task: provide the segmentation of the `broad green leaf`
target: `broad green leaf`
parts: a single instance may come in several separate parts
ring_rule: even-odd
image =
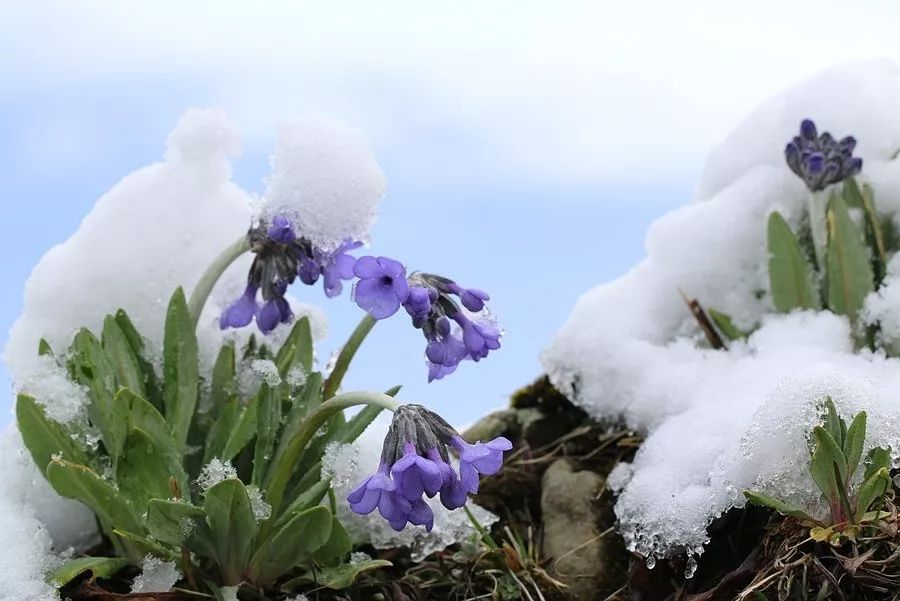
[[[164,337],[164,399],[166,420],[170,425],[176,442],[181,448],[185,445],[197,402],[199,381],[198,348],[193,323],[188,310],[183,290],[179,287],[171,298],[167,312]]]
[[[294,515],[319,504],[327,492],[331,485],[331,478],[319,479],[316,483],[304,489],[284,511],[276,523],[277,528],[282,527]]]
[[[286,377],[292,368],[301,368],[304,374],[308,374],[312,371],[314,349],[309,318],[303,317],[297,321],[288,337],[277,353],[275,361],[282,378]]]
[[[180,493],[186,493],[188,479],[181,462],[181,454],[171,446],[171,441],[157,442],[146,432],[138,428],[132,428],[126,441],[124,452],[117,469],[117,482],[121,491],[129,496],[139,512],[145,511],[147,502],[153,498],[170,498],[176,492],[171,489],[170,478],[174,478]]]
[[[335,515],[332,519],[332,524],[330,536],[325,544],[315,551],[313,555],[316,562],[327,565],[345,557],[352,551],[353,546],[353,542],[346,530]]]
[[[204,504],[212,545],[215,550],[215,557],[222,573],[224,584],[229,585],[239,584],[243,578],[258,529],[250,504],[249,498],[245,487],[241,481],[235,478],[228,478],[206,490]]]
[[[831,506],[835,507],[840,502],[842,490],[847,479],[847,464],[842,451],[830,433],[824,427],[816,426],[813,431],[815,442],[815,448],[811,460],[810,471],[814,480]],[[835,464],[839,474],[835,475]],[[835,481],[837,476],[840,481]]]
[[[112,485],[86,466],[77,464],[61,459],[53,459],[47,469],[47,479],[60,496],[78,500],[90,508],[108,531],[116,528],[132,532],[142,532],[142,524],[137,512],[129,499]]]
[[[869,258],[858,231],[848,212],[846,204],[840,196],[832,196],[827,214],[828,230],[828,239],[826,261],[827,291],[828,306],[834,313],[847,315],[852,321],[856,320],[865,298],[873,290],[873,275]]]
[[[221,455],[219,458],[224,461],[230,461],[256,436],[258,407],[255,396],[250,405],[243,409],[238,420],[235,428],[230,432]]]
[[[845,202],[848,209],[855,209],[864,210],[864,200],[862,192],[858,184],[855,179],[851,177],[844,180],[841,194]]]
[[[252,581],[259,584],[269,584],[328,542],[332,527],[333,518],[328,508],[320,505],[296,514],[279,530],[261,545],[251,560],[249,571]]]
[[[17,398],[16,411],[16,419],[25,445],[42,474],[46,475],[48,465],[54,456],[78,463],[86,463],[86,455],[61,425],[47,417],[44,408],[37,403],[32,397],[20,394]]]
[[[868,479],[876,472],[882,468],[890,469],[892,460],[890,449],[879,447],[873,447],[867,454],[864,462],[866,467],[864,475],[864,480]]]
[[[844,181],[843,196],[849,208],[856,208],[863,211],[865,218],[865,238],[871,250],[873,267],[877,280],[881,281],[885,274],[887,259],[887,252],[882,224],[875,208],[874,197],[871,187],[865,186],[862,191],[853,177]]]
[[[68,560],[49,574],[48,581],[54,585],[60,587],[64,586],[82,574],[88,571],[92,572],[91,581],[97,578],[109,578],[129,564],[127,559],[115,557],[99,557],[89,556]]]
[[[211,427],[205,443],[203,462],[205,464],[215,457],[223,457],[226,445],[230,436],[236,429],[241,418],[243,408],[236,399],[231,399],[219,409],[218,415]]]
[[[287,416],[284,427],[279,435],[277,448],[270,473],[274,472],[284,459],[285,452],[302,425],[304,420],[311,411],[322,402],[321,394],[322,386],[322,374],[315,372],[310,374],[300,394],[292,400],[291,408]],[[290,460],[296,462],[298,458],[294,457]]]
[[[794,517],[806,523],[814,524],[818,522],[800,509],[758,492],[748,490],[744,490],[743,493],[750,503],[759,506],[767,507],[775,510],[784,515]]]
[[[322,567],[312,572],[307,573],[286,583],[283,588],[289,590],[307,582],[312,582],[326,587],[333,590],[340,590],[345,589],[352,585],[356,578],[362,573],[384,567],[388,567],[393,565],[389,560],[371,560],[353,563],[348,563],[333,567]]]
[[[866,434],[866,422],[867,416],[866,412],[860,412],[854,418],[847,431],[842,450],[847,462],[848,470],[848,479],[853,476],[857,468],[862,457],[862,452]]]
[[[777,212],[769,214],[768,225],[769,276],[771,292],[774,306],[779,312],[786,313],[796,309],[818,309],[820,305],[819,297],[813,287],[810,268],[796,237],[783,217]]]
[[[747,334],[738,328],[733,322],[731,316],[710,308],[706,310],[715,325],[724,336],[733,341],[738,340],[743,340],[747,338]]]
[[[275,451],[275,443],[281,423],[282,411],[282,405],[281,390],[279,386],[270,386],[263,382],[257,395],[257,403],[258,404],[256,442],[254,451],[252,484],[262,488],[273,455]]]
[[[159,410],[163,410],[162,390],[154,366],[144,357],[144,340],[136,329],[125,311],[120,309],[116,312],[115,320],[128,342],[134,356],[138,362],[143,379],[144,389],[147,400]]]
[[[102,335],[102,346],[113,365],[119,385],[129,389],[140,396],[145,397],[144,380],[140,365],[124,333],[113,316],[109,315],[104,320]]]
[[[71,362],[74,379],[79,383],[87,387],[90,391],[88,409],[90,420],[100,431],[104,446],[115,464],[121,454],[127,433],[127,407],[121,403],[114,402],[117,390],[115,370],[100,343],[92,333],[86,329],[81,329],[75,337],[73,344]]]
[[[173,547],[180,547],[193,532],[199,521],[205,519],[205,513],[203,509],[185,502],[173,501],[162,499],[152,499],[148,504],[146,523],[148,533],[154,538]]]
[[[141,555],[151,554],[165,560],[172,561],[178,559],[180,555],[179,552],[145,536],[125,530],[116,528],[112,532],[134,548],[138,549]]]
[[[884,495],[891,483],[890,473],[886,467],[882,467],[870,476],[860,485],[856,500],[855,521],[859,523],[870,507],[875,500]]]

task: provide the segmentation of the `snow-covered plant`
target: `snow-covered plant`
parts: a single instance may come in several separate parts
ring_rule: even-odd
[[[478,475],[499,472],[503,452],[512,446],[504,439],[469,445],[438,415],[419,405],[398,405],[392,397],[400,389],[339,393],[341,382],[355,353],[375,323],[405,308],[428,341],[429,379],[450,374],[463,359],[480,360],[499,346],[500,331],[479,315],[489,295],[438,276],[416,273],[407,277],[405,266],[391,259],[348,255],[359,243],[349,241],[327,252],[299,233],[289,217],[277,214],[271,221],[261,220],[213,262],[188,298],[179,287],[167,306],[160,376],[144,346],[144,338],[123,309],[106,317],[99,337],[87,329],[79,330],[70,348],[61,353],[42,340],[39,354],[65,368],[69,378],[87,392],[87,411],[83,418],[60,424],[34,398],[22,393],[17,400],[17,417],[23,440],[46,479],[60,495],[81,501],[95,513],[113,557],[78,558],[56,570],[52,578],[60,586],[87,570],[106,575],[127,564],[139,566],[149,555],[165,565],[168,579],[177,563],[190,590],[216,592],[222,587],[248,585],[260,591],[290,582],[348,583],[359,572],[387,563],[379,560],[346,563],[353,543],[336,516],[336,500],[328,477],[322,477],[321,460],[328,445],[353,442],[384,408],[396,413],[385,444],[384,469],[349,496],[353,510],[365,514],[377,508],[397,531],[410,523],[431,528],[433,514],[421,497],[440,494],[446,507],[459,508],[478,487]],[[221,314],[221,328],[244,327],[254,320],[264,334],[295,320],[284,292],[297,279],[311,285],[322,275],[328,297],[339,295],[343,281],[357,278],[354,299],[368,313],[339,353],[328,375],[316,371],[309,318],[299,319],[278,349],[252,338],[240,352],[230,340],[221,347],[211,373],[201,373],[196,326],[207,299],[224,270],[249,249],[255,254],[244,294]],[[450,466],[447,445],[460,452],[460,476]],[[251,370],[262,377],[250,391],[242,376]],[[364,408],[348,421],[342,410],[358,404]]]
[[[843,539],[855,540],[863,526],[888,516],[888,512],[871,511],[873,507],[879,507],[881,500],[890,488],[891,480],[889,473],[891,462],[890,450],[874,446],[863,461],[864,471],[862,478],[854,478],[860,465],[865,442],[867,413],[857,413],[848,427],[844,419],[838,415],[830,398],[825,402],[826,410],[823,424],[814,427],[812,432],[809,471],[830,511],[828,519],[816,519],[801,509],[758,492],[747,490],[743,492],[751,503],[772,508],[783,514],[792,516],[811,529],[810,534],[814,540],[827,541],[837,544]]]
[[[862,159],[852,156],[857,142],[851,135],[836,141],[827,131],[819,134],[814,121],[807,119],[800,124],[800,133],[786,145],[785,158],[789,168],[805,182],[808,192],[806,228],[797,235],[778,211],[769,213],[767,228],[768,270],[772,302],[778,312],[826,309],[840,315],[845,315],[855,324],[860,316],[867,296],[882,284],[891,255],[898,250],[898,242],[891,234],[889,221],[880,217],[876,209],[873,189],[867,185],[860,186],[853,177],[862,171]],[[727,315],[711,310],[710,315],[724,335],[732,339],[747,336],[734,327]],[[874,347],[877,328],[872,328],[867,332],[858,332],[858,340]]]

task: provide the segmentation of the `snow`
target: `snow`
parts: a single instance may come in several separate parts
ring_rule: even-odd
[[[336,248],[346,239],[367,241],[369,231],[376,218],[378,205],[386,190],[386,179],[373,154],[363,133],[332,118],[319,115],[307,115],[280,127],[276,151],[272,157],[272,171],[264,196],[264,215],[285,214],[294,219],[302,232],[317,246],[325,250]]]
[[[381,415],[366,430],[352,446],[359,450],[355,452],[344,446],[336,446],[323,459],[323,475],[332,475],[335,493],[338,499],[338,517],[356,542],[370,542],[376,549],[390,549],[404,546],[410,548],[413,561],[419,561],[436,551],[442,550],[453,544],[466,541],[477,533],[463,509],[450,511],[443,507],[438,498],[426,499],[435,514],[434,527],[428,534],[423,527],[409,525],[401,532],[395,532],[377,511],[363,517],[352,512],[345,500],[350,491],[376,470],[379,463],[383,440],[390,422],[390,415]],[[479,523],[489,529],[499,518],[470,500],[466,505]]]
[[[231,478],[237,478],[237,472],[230,462],[223,462],[218,458],[214,457],[205,465],[201,469],[201,471],[196,481],[203,491],[207,491],[212,487],[226,479]]]
[[[131,593],[141,593],[170,592],[175,583],[181,578],[181,574],[174,562],[165,561],[152,555],[148,555],[143,558],[141,574],[136,577],[131,588]]]
[[[710,154],[693,202],[659,219],[649,229],[646,240],[647,257],[627,275],[585,293],[542,356],[542,363],[556,386],[592,415],[601,419],[619,419],[647,437],[632,465],[615,469],[609,483],[620,492],[615,511],[629,547],[645,555],[700,554],[709,522],[728,509],[745,503],[740,490],[750,487],[820,512],[819,498],[808,475],[806,435],[816,422],[825,396],[830,394],[844,417],[863,409],[870,413],[867,446],[888,445],[900,450],[900,406],[894,396],[900,382],[900,360],[887,358],[881,353],[855,353],[847,319],[828,313],[775,314],[767,287],[766,216],[778,209],[794,228],[805,214],[806,190],[784,163],[781,152],[805,116],[836,136],[855,135],[864,164],[861,181],[874,187],[877,209],[900,226],[900,162],[892,159],[900,145],[900,67],[881,61],[837,67],[792,87],[761,106]],[[740,328],[760,327],[746,342],[731,343],[728,352],[710,350],[678,292],[732,316]],[[865,319],[882,319],[887,342],[900,340],[900,264],[893,260],[885,287],[867,300]]]
[[[269,360],[254,360],[251,364],[252,371],[264,381],[265,381],[268,386],[273,387],[277,386],[281,384],[281,378],[277,367],[273,361]]]
[[[253,516],[258,523],[271,517],[272,508],[264,499],[262,491],[257,487],[252,485],[247,487],[247,491]]]

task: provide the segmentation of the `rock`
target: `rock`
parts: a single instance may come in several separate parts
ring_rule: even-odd
[[[593,600],[604,583],[604,575],[608,567],[609,546],[608,537],[600,537],[599,525],[602,515],[602,509],[595,501],[595,497],[604,481],[602,477],[590,471],[574,471],[571,463],[566,459],[556,459],[545,472],[542,482],[541,507],[543,519],[542,555],[550,560],[549,574],[567,585],[566,594],[572,599],[579,601]]]
[[[506,409],[489,414],[478,421],[462,433],[462,437],[468,442],[473,443],[477,441],[487,441],[499,436],[504,436],[515,439],[519,438],[521,431],[521,425],[518,416],[517,411],[513,409]]]

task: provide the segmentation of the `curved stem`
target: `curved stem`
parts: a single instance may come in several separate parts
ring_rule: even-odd
[[[226,269],[238,258],[250,249],[249,241],[245,233],[240,238],[224,249],[220,255],[215,258],[197,283],[188,301],[188,308],[195,328],[199,320],[200,315],[214,286]]]
[[[377,322],[377,320],[367,313],[359,323],[340,352],[336,360],[334,368],[325,383],[323,391],[323,398],[326,399],[333,397],[338,390],[351,361],[362,343]]]
[[[319,405],[304,421],[288,445],[268,488],[267,500],[272,508],[272,520],[277,519],[285,489],[291,477],[293,469],[299,459],[301,454],[320,427],[333,415],[337,412],[356,405],[375,405],[393,412],[400,406],[395,399],[383,393],[371,391],[355,391],[335,396]]]

